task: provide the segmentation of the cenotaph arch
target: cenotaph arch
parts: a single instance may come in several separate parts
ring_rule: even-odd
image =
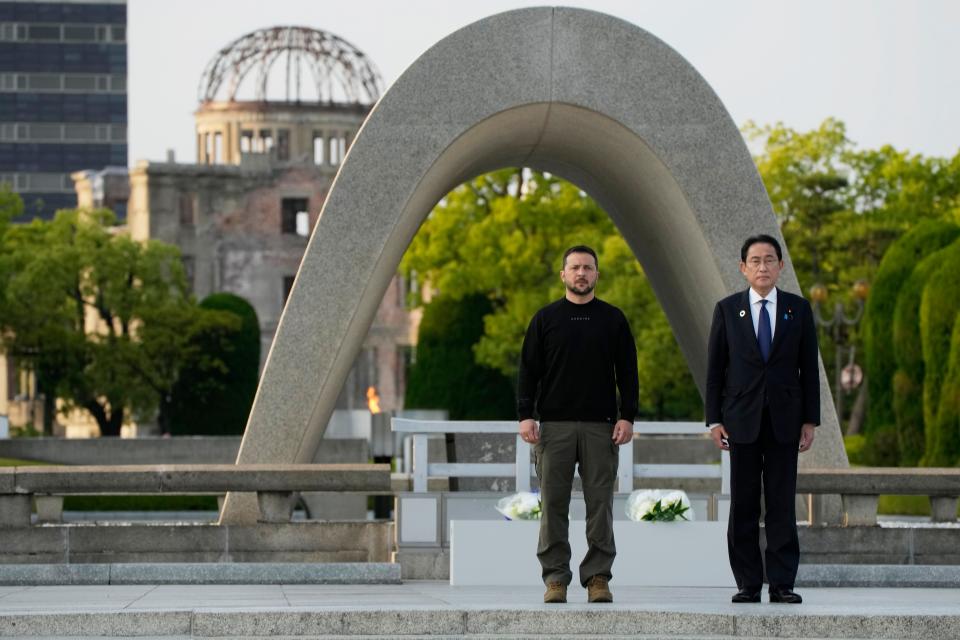
[[[269,354],[238,457],[239,463],[308,462],[319,445],[338,393],[374,317],[377,306],[409,243],[432,207],[450,190],[481,173],[504,167],[526,166],[560,175],[584,189],[609,213],[644,269],[664,309],[701,393],[704,389],[707,339],[714,301],[745,286],[738,269],[739,247],[746,236],[763,231],[781,237],[770,201],[739,130],[710,86],[682,56],[642,28],[610,16],[581,9],[544,7],[516,10],[492,16],[458,30],[426,51],[381,98],[364,123],[340,169],[311,238]],[[814,449],[801,457],[801,466],[847,466],[837,419],[821,363],[822,423]],[[242,521],[252,513],[238,497],[230,497],[221,516],[224,522]],[[788,255],[780,286],[798,293],[799,286]]]

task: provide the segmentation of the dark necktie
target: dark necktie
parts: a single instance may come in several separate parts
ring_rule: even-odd
[[[764,362],[768,361],[770,353],[772,340],[772,334],[769,315],[765,308],[768,300],[764,299],[760,301],[761,307],[758,326],[757,337],[761,354]]]

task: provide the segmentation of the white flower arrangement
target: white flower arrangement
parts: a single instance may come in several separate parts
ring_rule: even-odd
[[[529,492],[520,492],[506,497],[498,501],[495,507],[507,520],[539,520],[541,517],[541,502],[538,494]]]
[[[694,516],[689,499],[685,492],[678,490],[638,490],[632,492],[628,498],[625,507],[626,515],[631,521],[671,522],[677,520],[693,521]]]

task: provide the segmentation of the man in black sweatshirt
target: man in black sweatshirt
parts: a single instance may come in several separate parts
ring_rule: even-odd
[[[518,403],[520,437],[535,445],[536,467],[541,489],[542,513],[538,550],[546,591],[543,602],[556,603],[566,602],[567,585],[571,582],[568,514],[575,466],[579,465],[585,503],[588,550],[580,566],[580,584],[588,589],[588,602],[612,602],[608,584],[616,551],[613,533],[613,492],[617,474],[619,446],[631,440],[639,393],[636,348],[628,323],[621,310],[596,298],[593,292],[599,275],[596,253],[587,246],[574,246],[565,252],[560,277],[566,288],[565,297],[539,310],[530,323],[523,344],[519,370]]]

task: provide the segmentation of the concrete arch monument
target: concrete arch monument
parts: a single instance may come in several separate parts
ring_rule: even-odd
[[[740,132],[711,88],[692,66],[666,44],[637,26],[607,15],[579,9],[543,7],[512,11],[483,19],[448,36],[423,54],[381,98],[364,124],[339,171],[308,246],[269,355],[238,458],[238,463],[310,461],[320,442],[341,385],[354,360],[389,281],[410,241],[433,206],[450,190],[482,172],[509,166],[527,166],[561,175],[589,192],[607,211],[643,265],[702,393],[704,385],[707,335],[715,300],[745,285],[737,268],[741,240],[757,231],[780,235],[769,200]],[[807,466],[847,466],[839,428],[821,363],[823,421],[813,453],[801,457]],[[780,285],[796,293],[799,287],[788,256]],[[241,503],[232,499],[224,509],[224,521],[242,520]]]

